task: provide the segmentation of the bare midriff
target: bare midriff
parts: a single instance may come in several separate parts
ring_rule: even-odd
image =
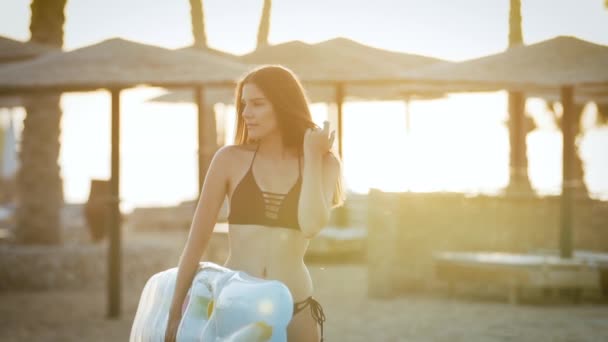
[[[289,289],[295,301],[301,301],[312,295],[313,289],[311,277],[303,259],[309,240],[304,237],[300,231],[281,227],[269,227],[257,225],[239,224],[231,224],[228,231],[230,248],[228,257],[224,266],[234,270],[243,271],[254,277],[277,280],[283,282]]]

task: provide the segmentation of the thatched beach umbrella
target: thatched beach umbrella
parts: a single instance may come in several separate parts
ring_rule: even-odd
[[[0,36],[0,63],[10,63],[33,58],[46,53],[55,52],[59,52],[60,49],[40,44],[29,42],[23,42],[15,40],[2,36]]]
[[[441,88],[431,86],[427,87],[392,84],[379,87],[382,83],[373,85],[359,84],[349,84],[349,80],[370,79],[394,79],[394,75],[407,69],[429,65],[442,61],[434,58],[390,51],[367,46],[345,38],[338,38],[311,45],[300,41],[292,41],[275,45],[264,46],[248,54],[238,57],[239,61],[249,65],[272,64],[281,64],[293,70],[306,85],[307,97],[312,102],[336,102],[338,112],[338,152],[342,156],[342,105],[345,98],[368,100],[405,100],[407,104],[412,98],[435,98],[442,97],[444,93]],[[184,92],[173,92],[151,99],[157,102],[192,102],[192,96]],[[233,103],[234,93],[223,91],[212,95],[218,102]]]
[[[548,92],[559,93],[563,108],[562,128],[563,134],[563,167],[560,239],[560,252],[563,257],[572,257],[572,198],[574,190],[581,185],[573,178],[573,161],[575,157],[575,134],[573,127],[575,91],[583,95],[604,98],[608,87],[608,47],[571,37],[559,37],[530,45],[513,47],[501,53],[459,63],[433,65],[423,69],[406,72],[401,74],[404,79],[425,84],[439,84],[450,88],[454,91],[467,91],[481,87],[490,90],[505,89],[541,93]]]
[[[53,47],[41,44],[29,42],[23,42],[15,40],[2,36],[0,36],[0,64],[13,63],[33,58],[43,54],[54,52],[60,52],[60,49]],[[23,106],[23,101],[17,96],[0,96],[0,108],[10,108]]]
[[[148,100],[149,102],[166,103],[191,103],[196,102],[192,92],[181,90],[175,90]],[[205,99],[207,103],[231,103],[234,99],[234,89],[225,87],[218,88],[217,86],[213,88],[209,88],[205,90]],[[239,61],[240,56],[207,47],[206,48],[202,48],[191,46],[179,49],[175,51],[203,52],[221,57],[228,60],[243,64]]]
[[[360,43],[350,39],[340,37],[320,42],[314,45],[324,48],[334,49],[370,60],[379,63],[385,62],[399,66],[404,70],[415,69],[427,65],[431,65],[440,62],[444,62],[444,60],[436,58],[414,54],[405,53],[373,47]]]
[[[33,60],[12,64],[0,70],[0,92],[17,93],[23,91],[88,91],[100,89],[130,88],[140,85],[171,87],[188,87],[204,85],[213,85],[220,86],[233,85],[236,78],[249,69],[238,63],[216,56],[200,52],[176,51],[116,38],[65,53],[42,56]]]
[[[504,52],[458,63],[442,63],[419,69],[407,71],[399,75],[411,82],[420,82],[424,84],[437,84],[450,88],[455,91],[479,90],[484,88],[488,90],[509,89],[536,92],[550,92],[565,86],[575,86],[584,93],[596,93],[604,90],[605,80],[608,75],[608,60],[606,60],[607,46],[592,43],[572,37],[563,36],[528,45],[513,47]]]
[[[120,39],[110,39],[97,44],[60,54],[50,54],[25,62],[15,63],[0,69],[0,94],[17,94],[37,92],[51,92],[88,91],[107,89],[111,92],[112,116],[111,190],[109,234],[110,238],[109,253],[109,317],[117,317],[120,313],[120,244],[119,182],[120,90],[140,85],[194,88],[199,108],[199,133],[204,125],[202,112],[203,104],[202,92],[205,85],[233,86],[235,79],[248,70],[244,66],[217,56],[199,52],[175,51]]]

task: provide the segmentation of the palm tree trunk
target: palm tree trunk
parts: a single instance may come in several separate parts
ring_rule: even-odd
[[[584,180],[584,167],[579,146],[575,146],[575,150],[576,152],[574,156],[572,169],[572,180],[576,185],[576,186],[573,192],[575,198],[588,198],[589,196],[588,189]],[[581,124],[581,120],[584,108],[584,104],[575,103],[573,111],[576,116],[573,118],[572,129],[575,134],[576,140],[579,140],[583,134]],[[547,107],[551,113],[555,124],[563,133],[563,127],[562,118],[557,114],[554,103],[549,105],[549,102]]]
[[[204,13],[202,0],[190,0],[191,16],[192,26],[192,30],[194,38],[194,46],[198,48],[207,48],[207,41],[206,34]]]
[[[271,0],[264,0],[263,11],[262,9],[262,14],[258,30],[257,41],[256,49],[261,48],[260,47],[268,45],[268,40],[270,28],[271,4]]]
[[[574,194],[575,198],[588,198],[589,194],[588,189],[584,180],[584,169],[583,162],[581,156],[581,151],[578,145],[578,141],[583,135],[581,127],[581,122],[582,114],[584,109],[584,105],[580,104],[575,104],[574,111],[575,115],[573,131],[575,132],[577,141],[575,151],[573,163],[573,180],[577,185],[574,190]]]
[[[63,188],[58,161],[60,146],[60,129],[61,115],[59,94],[31,97],[24,100],[27,114],[24,123],[20,152],[20,167],[17,177],[18,205],[17,210],[17,225],[16,238],[19,243],[28,244],[59,244],[61,240],[61,209],[63,205]],[[63,47],[63,28],[65,20],[64,11],[67,0],[33,0],[31,4],[31,21],[30,25],[31,41],[58,47]]]
[[[522,16],[521,15],[521,0],[510,0],[509,25],[509,47],[523,44]]]
[[[515,92],[511,91],[508,95],[509,132],[510,144],[510,175],[509,184],[507,188],[507,193],[529,194],[533,193],[528,174],[527,146],[526,144],[525,109],[526,100],[525,95],[521,92]],[[521,0],[510,0],[509,27],[509,47],[512,47],[523,44],[521,5]]]

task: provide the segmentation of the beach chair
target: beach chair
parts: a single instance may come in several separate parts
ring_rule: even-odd
[[[490,284],[508,289],[508,301],[513,304],[519,303],[522,289],[527,288],[552,289],[571,289],[575,291],[575,299],[580,298],[581,291],[588,288],[599,289],[600,280],[597,265],[584,260],[574,258],[565,259],[552,255],[539,255],[484,252],[442,252],[434,254],[435,271],[437,278],[442,281],[447,282],[450,289],[454,288],[456,283],[464,282]]]

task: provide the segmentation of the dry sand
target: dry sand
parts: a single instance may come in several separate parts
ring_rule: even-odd
[[[446,297],[438,294],[411,294],[388,300],[369,299],[366,294],[366,271],[363,265],[334,265],[323,267],[316,265],[310,267],[317,288],[316,296],[324,307],[327,317],[325,329],[326,341],[608,341],[608,304],[556,304],[511,306],[499,298]],[[10,292],[0,293],[0,341],[128,341],[131,324],[138,302],[141,288],[132,288],[125,284],[123,314],[120,320],[109,320],[105,318],[105,294],[104,290],[31,292]]]

